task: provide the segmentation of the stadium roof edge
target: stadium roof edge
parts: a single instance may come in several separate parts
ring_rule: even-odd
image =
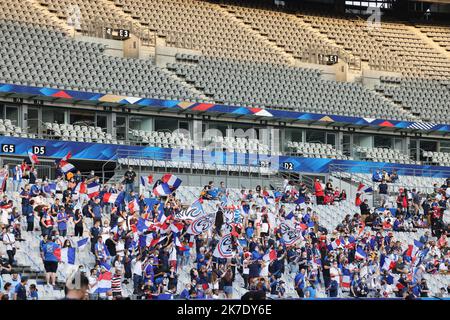
[[[404,131],[413,132],[436,133],[443,135],[450,133],[450,124],[440,124],[424,122],[415,122],[398,120],[378,119],[328,114],[323,114],[265,108],[258,108],[196,102],[191,102],[180,100],[169,100],[121,96],[117,95],[58,89],[45,87],[39,87],[0,83],[0,96],[10,97],[19,96],[50,101],[60,101],[93,105],[104,105],[120,107],[133,107],[137,109],[146,109],[160,112],[164,111],[174,113],[191,113],[199,115],[209,114],[238,119],[242,117],[273,122],[280,122],[318,124],[322,123],[327,126],[331,125],[347,127],[372,128],[379,131]]]

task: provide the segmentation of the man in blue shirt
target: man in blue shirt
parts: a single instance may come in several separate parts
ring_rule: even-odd
[[[60,212],[58,212],[57,217],[57,222],[59,234],[63,237],[66,237],[67,233],[67,224],[68,218],[67,214],[64,209]]]
[[[14,300],[27,300],[27,293],[26,286],[28,279],[27,277],[22,277],[22,278],[20,283],[16,285],[14,293]]]
[[[296,290],[300,298],[304,298],[305,279],[305,274],[306,270],[305,268],[301,268],[299,273],[295,276],[294,283],[295,290]]]
[[[102,216],[101,211],[100,200],[99,198],[95,198],[89,207],[89,211],[93,218],[94,223],[97,221],[101,221]]]

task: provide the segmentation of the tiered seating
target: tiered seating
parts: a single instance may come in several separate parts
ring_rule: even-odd
[[[357,25],[362,28],[365,28],[372,37],[390,51],[401,57],[405,60],[411,63],[418,72],[414,72],[409,75],[428,76],[443,79],[448,78],[450,74],[450,60],[432,47],[418,36],[405,24],[394,23],[383,21],[380,28],[368,28],[366,21],[358,21]]]
[[[375,117],[386,117],[394,119],[414,119],[414,117],[379,95],[368,90],[356,83],[346,83],[324,80],[320,79],[320,70],[251,62],[244,62],[227,59],[215,59],[204,57],[198,57],[198,63],[183,63],[169,64],[168,68],[175,71],[180,77],[184,77],[188,82],[192,82],[208,96],[212,97],[216,102],[235,105],[244,105],[262,107],[269,106],[274,108],[294,110],[308,112],[322,112],[326,114],[337,114]]]
[[[170,1],[162,0],[143,1],[137,0],[116,0],[115,3],[137,20],[151,29],[156,31],[158,35],[167,37],[167,41],[178,43],[202,50],[203,54],[210,56],[231,57],[239,59],[246,59],[276,62],[287,62],[285,58],[281,55],[269,44],[254,36],[228,17],[226,13],[220,10],[218,6],[203,1],[185,0],[174,0]]]
[[[66,124],[50,123],[44,123],[46,131],[44,134],[46,138],[55,139],[53,138],[62,139],[68,139],[71,141],[88,142],[92,142],[112,144],[118,144],[117,140],[113,139],[112,135],[104,132],[102,128],[98,127],[91,126],[75,125]]]
[[[450,27],[446,26],[430,25],[416,24],[416,28],[417,27],[430,38],[434,41],[438,43],[441,47],[448,51],[450,51]]]
[[[10,119],[0,119],[0,135],[7,136],[30,138],[34,138],[36,136],[32,134],[27,134],[21,127],[13,125]]]
[[[184,154],[178,161],[173,161],[153,160],[142,158],[124,158],[118,157],[117,162],[121,165],[130,166],[138,166],[152,168],[160,168],[171,169],[175,168],[180,169],[195,170],[204,170],[228,172],[254,173],[264,175],[273,175],[278,172],[278,168],[265,167],[254,164],[252,165],[232,165],[212,163],[205,163],[199,160],[194,162],[189,155]]]
[[[199,147],[191,138],[187,136],[180,133],[174,132],[175,133],[167,132],[150,132],[142,130],[131,130],[130,133],[135,137],[131,140],[135,140],[137,142],[159,147],[170,148],[193,149],[198,149]]]
[[[217,150],[217,148],[226,150],[228,152],[246,153],[255,154],[253,153],[261,154],[265,154],[280,155],[278,151],[270,150],[269,146],[262,143],[257,139],[249,138],[229,137],[215,136],[211,138],[214,144],[214,148]]]
[[[90,35],[98,35],[103,33],[103,28],[125,29],[130,31],[138,37],[151,36],[149,32],[146,32],[141,24],[135,21],[129,16],[124,13],[107,0],[89,1],[91,0],[61,0],[57,1],[47,0],[37,0],[41,5],[46,7],[48,11],[52,12],[59,18],[65,21],[69,19],[69,14],[74,14],[73,9],[75,8],[79,10],[80,16],[79,26],[75,25],[75,27],[79,27],[78,31],[82,31]]]
[[[227,10],[235,16],[241,19],[245,23],[250,25],[260,33],[269,39],[275,41],[276,45],[282,48],[288,53],[292,54],[296,58],[308,62],[309,54],[315,52],[325,54],[330,54],[338,52],[339,48],[326,41],[316,36],[310,29],[299,23],[299,20],[285,13],[270,10],[256,9],[238,6],[227,6]],[[235,2],[239,5],[239,1],[232,1]]]
[[[56,19],[53,19],[46,15],[41,10],[37,10],[32,4],[32,0],[9,0],[7,1],[0,1],[0,20],[10,20],[18,22],[27,23],[35,23],[41,26],[45,26],[50,29],[60,30],[61,26]]]
[[[445,152],[437,152],[425,151],[423,154],[423,156],[429,158],[431,162],[436,163],[437,163],[442,166],[450,166],[450,154]]]
[[[383,78],[381,84],[376,89],[381,92],[387,97],[391,99],[396,103],[400,104],[406,109],[410,110],[415,115],[419,116],[426,121],[441,122],[443,121],[443,114],[450,112],[450,90],[440,81],[428,79],[393,79],[390,77],[389,79]]]
[[[0,21],[0,30],[4,35],[0,40],[0,55],[2,59],[0,66],[0,81],[29,85],[58,87],[56,88],[106,93],[112,93],[129,96],[146,96],[166,99],[195,98],[194,94],[168,74],[158,68],[150,61],[112,57],[103,54],[104,45],[71,40],[61,33],[51,29],[41,28],[36,25],[26,25],[16,22]]]
[[[346,159],[351,159],[351,157],[348,157],[341,152],[343,151],[337,150],[330,144],[300,142],[292,141],[287,141],[287,147],[291,149],[293,153],[303,157],[322,158]]]
[[[375,162],[390,162],[397,163],[412,164],[416,164],[416,161],[411,160],[408,155],[403,153],[400,151],[388,148],[376,148],[356,147],[356,152],[359,153],[361,158]]]

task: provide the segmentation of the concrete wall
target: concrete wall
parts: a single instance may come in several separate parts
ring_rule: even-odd
[[[362,72],[362,84],[369,89],[374,89],[376,85],[380,85],[380,78],[381,76],[402,77],[402,74],[397,72],[392,72],[376,70],[372,70],[367,68],[364,68]]]
[[[165,67],[169,63],[176,63],[175,55],[178,53],[188,54],[195,55],[202,55],[201,51],[172,47],[167,47],[164,39],[160,38],[157,38],[155,51],[156,65],[160,67]]]
[[[108,39],[93,37],[78,35],[74,38],[77,40],[89,42],[93,43],[104,44],[106,47],[105,54],[116,57],[124,57],[124,46],[123,41]]]

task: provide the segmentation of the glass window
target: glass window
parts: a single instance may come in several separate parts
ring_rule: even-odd
[[[70,124],[81,125],[87,126],[91,126],[95,124],[95,113],[94,111],[86,110],[70,110]]]
[[[17,126],[20,125],[19,122],[19,112],[18,107],[7,106],[6,109],[6,111],[5,118],[11,120],[12,124]]]
[[[38,134],[39,132],[39,109],[29,107],[28,110],[27,115],[27,119],[28,133]]]
[[[301,129],[285,129],[285,139],[286,141],[301,142],[303,141],[303,130]]]
[[[63,124],[65,123],[65,111],[61,109],[53,108],[43,108],[42,111],[42,121],[45,122]]]
[[[327,133],[327,139],[326,143],[333,146],[334,148],[336,145],[336,134],[332,133]]]
[[[376,135],[375,137],[374,135],[374,147],[381,148],[391,148],[392,146],[392,139],[391,137],[383,136]]]
[[[129,118],[129,125],[131,130],[141,130],[149,132],[151,132],[153,128],[153,118],[149,117],[141,116],[130,115]]]
[[[155,118],[155,131],[163,131],[167,132],[168,131],[172,132],[178,129],[178,120],[179,119],[157,117],[159,118]]]
[[[437,141],[423,140],[421,140],[420,143],[420,148],[425,151],[431,151],[436,152],[437,150]]]
[[[99,114],[97,114],[96,119],[96,126],[102,128],[106,129],[107,127],[107,115]]]
[[[450,141],[441,141],[440,144],[440,152],[443,152],[450,153]]]
[[[126,117],[124,116],[117,116],[116,119],[116,138],[119,140],[126,140],[126,134],[127,130],[126,125]]]
[[[313,143],[326,143],[326,135],[325,131],[315,130],[306,130],[306,142]]]

